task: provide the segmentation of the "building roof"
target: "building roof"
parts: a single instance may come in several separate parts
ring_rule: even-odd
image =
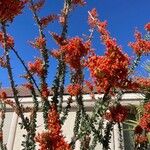
[[[19,86],[16,88],[18,92],[18,96],[21,97],[31,97],[31,93],[30,90],[23,86]],[[7,93],[7,97],[12,98],[13,98],[13,93],[11,88],[2,88],[1,87],[0,92],[5,91]],[[89,94],[90,92],[88,88],[89,87],[84,87],[83,90],[83,94]],[[127,91],[124,93],[141,93],[139,91],[135,92],[136,91],[132,92],[134,91]],[[51,97],[53,94],[53,90],[52,92],[51,88],[49,88],[50,94]],[[69,95],[69,94],[65,88],[64,95]],[[39,93],[36,89],[36,93],[38,97]],[[94,90],[94,93],[97,94],[96,90]]]

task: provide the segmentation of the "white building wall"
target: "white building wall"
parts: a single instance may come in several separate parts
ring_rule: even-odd
[[[21,148],[21,143],[23,139],[22,135],[26,132],[25,131],[19,128],[21,127],[17,124],[21,121],[20,119],[15,113],[11,112],[7,112],[6,115],[4,131],[4,142],[8,144],[7,145],[8,150],[20,150]],[[77,107],[75,102],[73,102],[71,112],[70,111],[67,119],[63,127],[62,126],[63,133],[65,136],[67,141],[70,142],[71,139],[73,135],[73,128],[75,119],[76,111],[75,111]],[[127,104],[139,104],[144,98],[142,94],[136,93],[126,93],[128,94],[124,94],[122,99],[121,102],[122,103],[126,105]],[[119,137],[118,128],[116,125],[112,134],[111,144],[110,142],[111,150],[120,150],[118,140]],[[93,106],[95,102],[90,100],[90,94],[89,96],[88,94],[83,96],[85,107],[89,110],[89,114],[91,110],[92,112]],[[37,132],[41,133],[43,130],[43,122],[42,113],[40,112],[38,112],[37,122],[38,124]],[[23,105],[28,106],[32,106],[32,100],[29,96],[29,98],[21,98],[21,101]],[[64,96],[64,101],[63,106],[66,106],[66,104],[68,96]],[[80,146],[79,147],[80,143],[78,142],[77,142],[75,150],[79,150]],[[99,146],[97,146],[95,150],[102,150],[102,148],[99,144]],[[102,95],[98,95],[97,93],[96,97],[102,97]],[[8,110],[11,111],[9,108],[8,106]],[[40,103],[40,98],[39,100],[39,105]]]

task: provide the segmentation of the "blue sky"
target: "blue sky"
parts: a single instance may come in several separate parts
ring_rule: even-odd
[[[130,55],[133,55],[133,51],[128,47],[128,42],[133,41],[134,37],[133,38],[135,28],[138,28],[141,32],[145,33],[144,29],[144,25],[148,22],[150,22],[150,13],[149,8],[150,4],[150,0],[88,0],[86,6],[82,7],[77,7],[70,15],[69,20],[69,24],[68,37],[78,36],[82,36],[82,34],[89,34],[88,30],[87,19],[87,15],[88,17],[87,11],[93,9],[91,8],[96,8],[102,21],[103,20],[108,20],[108,28],[112,36],[116,38],[119,44],[122,45],[124,51]],[[32,61],[34,57],[39,56],[39,52],[31,47],[28,43],[28,41],[32,40],[38,36],[38,30],[36,25],[33,20],[31,12],[26,7],[22,15],[17,16],[12,24],[9,25],[8,29],[8,33],[14,37],[15,41],[15,47],[25,61],[25,62]],[[53,13],[59,13],[63,6],[63,0],[46,0],[46,4],[39,14],[40,16],[44,16]],[[25,83],[23,79],[19,78],[19,76],[25,73],[23,68],[19,63],[16,57],[11,53],[13,73],[15,78],[16,84],[21,85],[19,84]],[[61,33],[61,27],[58,22],[54,22],[56,23],[51,24],[45,29],[45,33],[47,37],[48,41],[48,48],[51,50],[57,48],[54,42],[48,33],[48,31],[52,32]],[[50,58],[50,66],[48,82],[50,86],[52,84],[53,78],[57,62],[52,58]],[[97,53],[102,54],[104,51],[103,47],[100,42],[98,34],[95,34],[95,37],[93,41],[93,46],[96,50]],[[6,70],[4,69],[0,69],[0,80],[4,87],[8,87],[9,83]],[[143,67],[140,66],[138,69],[139,74],[148,75],[144,72]],[[149,59],[148,57],[142,57],[142,63]],[[88,75],[85,76],[88,77]]]

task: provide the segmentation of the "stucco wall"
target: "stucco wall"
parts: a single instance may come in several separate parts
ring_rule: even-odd
[[[17,124],[21,121],[19,117],[13,112],[11,112],[11,110],[8,106],[7,110],[10,111],[6,113],[5,125],[4,130],[4,142],[7,143],[8,150],[20,150],[21,148],[21,142],[23,139],[23,137],[22,136],[25,131],[19,128],[21,127]],[[68,116],[68,118],[65,123],[63,127],[62,126],[63,133],[65,136],[67,141],[70,142],[71,139],[73,135],[73,127],[75,119],[76,111],[76,109],[77,107],[75,102],[73,102],[71,111]],[[126,105],[127,104],[139,104],[143,99],[144,98],[142,94],[138,93],[127,93],[123,95],[121,102],[122,103]],[[120,150],[118,142],[119,135],[118,134],[118,129],[116,125],[114,128],[114,130],[112,133],[111,146],[111,150]],[[85,107],[87,108],[89,115],[91,111],[92,111],[94,102],[95,101],[91,101],[90,96],[87,94],[83,96],[84,100]],[[43,122],[42,113],[40,112],[38,112],[37,122],[38,124],[37,132],[39,132],[39,133],[43,131]],[[25,98],[22,98],[20,99],[23,105],[28,106],[32,106],[32,99],[29,97]],[[68,96],[66,96],[68,95],[64,96],[64,100],[63,107],[65,107],[67,103],[66,104]],[[76,145],[76,150],[79,150],[80,144],[78,141]],[[102,150],[101,144],[96,147],[96,150]],[[104,95],[96,95],[96,97],[101,97]],[[39,97],[39,104],[41,103]],[[27,116],[30,115],[26,113]],[[48,98],[51,99],[51,97]]]

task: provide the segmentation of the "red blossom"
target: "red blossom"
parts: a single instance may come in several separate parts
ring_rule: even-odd
[[[90,50],[90,42],[83,42],[83,40],[81,38],[77,37],[67,40],[67,44],[63,46],[61,46],[61,50],[64,54],[65,59],[64,57],[66,63],[70,65],[69,66],[73,69],[77,70],[82,67],[83,67],[83,63],[82,65],[81,60],[84,56],[86,56]]]
[[[40,23],[42,27],[45,27],[50,23],[59,18],[57,17],[59,16],[52,14],[51,15],[44,17],[40,19]]]
[[[97,10],[95,8],[90,11],[89,12],[88,21],[89,25],[93,28],[97,26],[98,18]]]
[[[119,123],[124,122],[128,115],[128,110],[126,106],[123,106],[119,104],[120,105],[110,107],[109,110],[109,112],[107,112],[105,118],[110,121],[113,121]]]
[[[150,113],[150,102],[148,102],[144,104],[144,109],[145,111]]]
[[[23,84],[23,86],[30,90],[31,90],[33,89],[33,85],[30,83],[25,83],[27,84]]]
[[[49,53],[54,57],[58,59],[60,59],[61,55],[61,51],[57,50],[54,50]]]
[[[0,3],[0,22],[2,22],[13,21],[14,17],[22,13],[22,9],[23,9],[26,2],[26,0],[1,0]]]
[[[93,91],[94,88],[92,83],[91,82],[86,80],[85,83],[85,85],[90,89],[88,90]]]
[[[11,100],[6,98],[8,98],[8,97],[6,92],[4,91],[3,90],[0,94],[0,101],[1,101],[6,104],[12,106],[10,107],[15,108],[15,103]]]
[[[135,79],[135,84],[136,82],[138,86],[145,89],[146,88],[150,88],[150,78],[139,77],[135,77],[134,81]]]
[[[53,32],[50,33],[53,38],[59,46],[62,46],[67,44],[66,40],[61,36]]]
[[[28,64],[29,70],[33,73],[38,75],[41,76],[44,74],[43,63],[43,61],[39,58],[38,58],[34,61],[36,62],[31,63],[30,61]]]
[[[87,3],[83,0],[72,0],[72,4],[76,5],[80,5],[83,6]]]
[[[150,41],[148,41],[142,38],[142,36],[140,32],[139,31],[135,31],[135,42],[130,42],[129,45],[135,52],[136,54],[140,56],[140,55],[145,54],[149,54],[150,52]]]
[[[47,98],[49,98],[47,97],[51,94],[50,93],[46,84],[42,85],[41,91],[42,97]]]
[[[2,91],[0,94],[0,99],[4,99],[3,100],[7,98],[7,95],[5,91]]]
[[[105,21],[103,22],[98,19],[97,18],[98,14],[97,14],[95,9],[90,12],[89,11],[89,16],[90,24],[95,25],[97,26],[99,33],[100,31],[102,41],[106,48],[106,51],[104,56],[98,56],[95,54],[89,57],[87,63],[87,67],[89,68],[91,77],[92,77],[97,87],[97,90],[106,92],[105,91],[111,86],[112,86],[115,88],[124,88],[126,83],[128,82],[128,76],[130,61],[130,59],[127,54],[124,54],[121,47],[118,45],[116,40],[110,36],[109,32],[107,30],[107,22]],[[92,22],[92,18],[93,20],[95,22]]]
[[[150,22],[145,25],[145,30],[150,31]]]
[[[52,37],[54,38],[56,42],[59,46],[60,47],[58,51],[59,52],[54,51],[54,57],[56,53],[57,54],[63,54],[65,62],[72,68],[70,69],[74,69],[76,70],[80,69],[84,66],[83,61],[83,57],[85,57],[88,53],[89,51],[90,53],[90,45],[91,45],[89,41],[84,42],[83,39],[79,38],[80,37],[76,37],[66,40],[64,39],[60,36],[55,33],[51,33]],[[59,57],[60,55],[56,55],[57,58],[57,56]],[[53,52],[52,53],[53,55]]]
[[[7,34],[6,41],[6,46],[8,49],[12,47],[14,47],[14,41],[13,37],[12,37],[8,35]],[[5,43],[4,42],[4,37],[2,32],[0,32],[0,43],[3,48],[4,46]]]
[[[78,93],[80,93],[82,88],[81,89],[81,85],[77,84],[70,84],[67,88],[68,93],[72,96],[76,96],[80,94]]]
[[[142,117],[140,119],[139,125],[144,129],[149,132],[150,132],[150,114],[144,113]]]
[[[53,104],[48,114],[48,131],[37,135],[35,139],[39,144],[40,148],[40,150],[52,149],[53,150],[71,150],[70,146],[65,140],[62,134],[61,127],[59,119],[59,115],[57,111],[56,112],[56,108]]]
[[[143,144],[147,142],[148,142],[148,140],[147,136],[141,135],[136,135],[135,138],[135,142],[137,142],[139,144]]]
[[[137,134],[142,134],[143,130],[141,126],[139,125],[137,125],[134,129],[134,133]]]
[[[45,0],[38,0],[38,2],[35,2],[32,7],[31,5],[30,8],[31,9],[34,11],[39,11],[43,6],[45,2]]]
[[[37,38],[36,37],[35,42],[30,42],[31,45],[35,48],[42,50],[46,43],[46,39],[41,36]]]

